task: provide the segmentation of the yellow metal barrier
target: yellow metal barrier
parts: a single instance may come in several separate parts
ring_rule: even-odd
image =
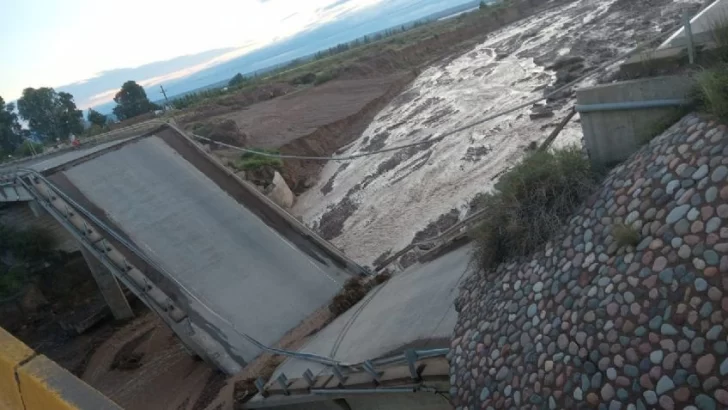
[[[4,330],[0,327],[0,410],[122,410],[115,403],[43,355],[38,355],[31,349]]]
[[[12,410],[24,408],[17,381],[15,371],[18,366],[24,361],[30,359],[35,353],[31,349],[8,333],[4,329],[0,328],[0,410]]]

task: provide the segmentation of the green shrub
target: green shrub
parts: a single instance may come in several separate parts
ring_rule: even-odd
[[[710,32],[712,39],[716,44],[715,56],[720,60],[724,61],[728,61],[728,22],[724,16],[717,20],[713,20],[710,24]]]
[[[289,82],[293,85],[303,85],[315,83],[315,82],[317,78],[316,74],[312,73],[308,72],[310,73],[303,74],[294,78]]]
[[[107,126],[100,126],[96,124],[93,124],[83,132],[82,136],[85,137],[89,137],[101,134],[110,130]]]
[[[616,241],[619,246],[638,246],[640,239],[640,233],[634,228],[630,226],[623,224],[618,224],[613,227],[612,234]]]
[[[19,230],[2,225],[0,225],[0,252],[10,252],[14,257],[27,262],[38,262],[47,257],[51,253],[55,243],[53,236],[46,230],[39,228],[32,228],[25,230]]]
[[[251,171],[259,170],[259,169],[267,167],[273,168],[278,170],[282,169],[283,165],[282,159],[275,157],[273,157],[246,152],[240,158],[236,163],[235,167],[242,170]],[[255,151],[270,154],[279,154],[279,150],[253,149]]]
[[[697,100],[703,109],[721,119],[728,119],[728,63],[721,63],[712,68],[702,71],[696,75],[697,89]]]
[[[51,261],[56,254],[53,250],[54,240],[52,236],[48,231],[38,228],[32,228],[25,230],[20,230],[0,224],[0,255],[10,254],[18,263],[12,266],[5,266],[0,260],[0,298],[11,296],[18,292],[29,279],[28,266],[39,266],[46,262]]]
[[[28,275],[26,270],[22,265],[17,265],[5,270],[0,270],[0,298],[6,298],[14,295],[21,290],[27,279]]]
[[[16,148],[15,155],[21,157],[25,157],[33,155],[42,153],[44,148],[42,144],[34,142],[29,140],[25,140],[21,145]]]
[[[574,147],[548,152],[532,152],[523,161],[501,177],[493,193],[483,196],[481,207],[490,210],[484,220],[472,233],[476,241],[475,262],[485,271],[491,270],[502,262],[530,254],[547,241],[594,189],[599,179],[598,174],[591,168],[588,159],[584,158],[580,148]]]
[[[334,71],[328,70],[317,74],[314,83],[314,85],[319,85],[325,83],[334,79],[338,76],[337,75]]]

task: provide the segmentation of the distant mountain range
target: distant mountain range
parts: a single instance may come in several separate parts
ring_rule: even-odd
[[[248,74],[269,70],[296,59],[309,57],[322,50],[391,28],[426,19],[435,20],[460,13],[478,6],[479,1],[405,0],[388,0],[375,7],[371,7],[248,53],[241,56],[218,64],[184,77],[161,82],[170,98],[197,90],[223,85],[237,73]],[[79,106],[86,106],[89,100],[100,93],[118,88],[127,80],[143,81],[152,78],[159,77],[210,61],[235,49],[219,49],[150,64],[135,68],[125,68],[101,73],[97,76],[86,81],[55,88],[73,94]],[[163,96],[157,84],[144,87],[152,101],[162,100]],[[115,105],[109,96],[106,103],[97,104],[92,108],[108,114]]]

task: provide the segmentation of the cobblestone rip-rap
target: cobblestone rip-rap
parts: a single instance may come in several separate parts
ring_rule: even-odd
[[[471,276],[462,287],[458,303],[460,311],[450,352],[452,401],[458,409],[557,409],[588,408],[613,409],[728,409],[728,133],[725,126],[691,113],[611,172],[599,190],[575,215],[562,232],[529,259],[501,266],[494,272]],[[619,246],[612,233],[615,226],[622,223],[633,226],[641,235],[638,246]]]

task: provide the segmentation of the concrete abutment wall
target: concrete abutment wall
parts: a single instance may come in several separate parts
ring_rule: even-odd
[[[685,76],[667,76],[628,81],[577,90],[577,109],[580,113],[585,145],[594,164],[602,166],[617,163],[625,160],[651,138],[663,131],[666,127],[659,129],[663,124],[670,125],[682,115],[681,106],[667,104],[668,101],[687,100],[694,86],[693,80]],[[634,105],[650,104],[639,108]],[[658,103],[665,103],[661,107]]]

